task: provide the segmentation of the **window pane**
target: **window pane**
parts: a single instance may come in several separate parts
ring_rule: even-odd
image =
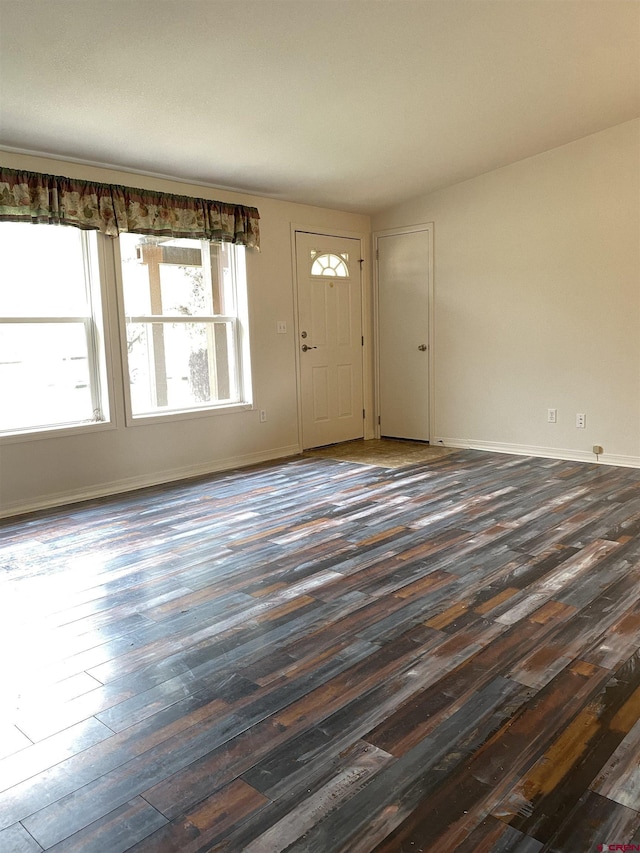
[[[344,253],[340,256],[329,253],[319,254],[312,250],[310,254],[311,258],[314,259],[311,268],[311,274],[315,276],[342,277],[348,277],[348,268],[345,261],[348,261],[348,253]]]
[[[0,289],[0,316],[83,316],[87,314],[87,305],[81,231],[70,227],[5,222],[0,229],[0,248],[1,270],[3,285]]]
[[[177,410],[224,402],[235,402],[238,398],[233,344],[234,340],[233,322],[187,323],[127,323],[127,343],[132,409],[136,415],[150,412],[157,408]]]
[[[65,323],[11,324],[1,323],[0,330],[0,431],[52,426],[68,423],[93,420],[93,413],[86,334],[84,323]]]
[[[196,240],[149,237],[144,235],[124,234],[120,237],[125,308],[126,316],[181,314],[179,315],[213,315],[212,292],[208,259],[208,244]]]
[[[161,299],[162,308],[161,312],[156,311],[152,313],[191,315],[209,315],[213,314],[211,287],[206,284],[202,266],[180,266],[161,264],[159,268]]]

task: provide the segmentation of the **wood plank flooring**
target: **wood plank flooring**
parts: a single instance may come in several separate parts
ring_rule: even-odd
[[[463,451],[393,468],[308,456],[10,520],[0,525],[0,632],[2,636],[0,730],[0,852],[5,853],[206,853],[413,853],[421,850],[490,853],[581,853],[621,845],[640,850],[640,470]]]

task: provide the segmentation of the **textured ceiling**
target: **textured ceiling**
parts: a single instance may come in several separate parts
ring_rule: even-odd
[[[640,0],[301,0],[0,0],[0,144],[4,147],[99,163],[344,210],[372,212],[416,195],[469,178],[633,118],[640,114]]]

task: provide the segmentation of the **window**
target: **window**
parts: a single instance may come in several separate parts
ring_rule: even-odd
[[[232,244],[131,234],[121,234],[120,243],[125,322],[125,341],[131,411],[133,418],[243,404],[249,397],[248,378],[244,376],[243,364],[248,364],[246,325],[246,282],[244,268],[244,248]]]
[[[0,222],[0,260],[3,283],[0,294],[0,435],[11,435],[102,422],[108,419],[102,318],[96,234],[62,226]]]
[[[349,274],[347,264],[349,258],[348,253],[342,253],[338,255],[331,253],[319,253],[315,250],[311,250],[310,254],[312,263],[311,272],[312,276],[339,277],[348,277]]]

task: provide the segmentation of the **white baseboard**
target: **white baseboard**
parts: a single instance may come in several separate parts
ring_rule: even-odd
[[[206,464],[181,467],[151,474],[116,480],[93,487],[51,494],[35,500],[4,505],[0,509],[0,518],[33,512],[39,510],[128,492],[147,487],[169,483],[224,471],[297,455],[303,451],[297,444],[265,451],[217,460]]]
[[[640,468],[640,457],[609,454],[603,454],[597,457],[592,452],[555,448],[524,445],[506,444],[468,439],[439,438],[432,439],[431,444],[453,448],[464,449],[485,450],[485,451],[563,460],[585,462],[624,467]]]

